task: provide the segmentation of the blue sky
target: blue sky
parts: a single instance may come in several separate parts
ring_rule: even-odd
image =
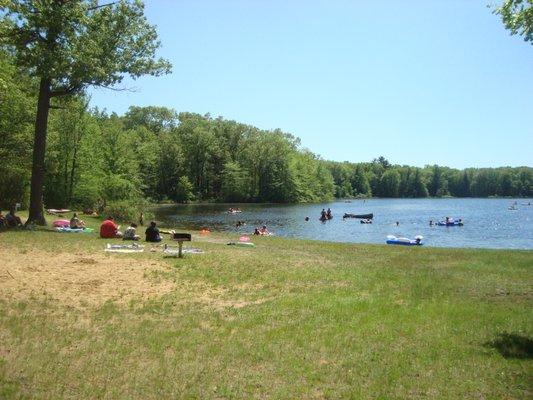
[[[382,155],[394,163],[421,166],[434,163],[460,168],[467,167],[533,165],[533,46],[516,36],[510,36],[497,17],[487,8],[488,0],[376,0],[370,1],[344,0],[146,0],[146,14],[151,23],[157,25],[162,45],[160,55],[173,62],[173,74],[159,78],[147,77],[135,81],[125,80],[123,85],[136,90],[131,92],[116,92],[100,89],[91,91],[93,105],[122,114],[132,105],[156,105],[232,119],[266,129],[280,128],[301,138],[303,146],[327,159],[360,162]]]

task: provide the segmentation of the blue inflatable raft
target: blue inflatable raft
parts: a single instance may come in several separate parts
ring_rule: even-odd
[[[414,246],[418,246],[422,245],[421,240],[424,238],[421,236],[417,236],[413,239],[406,238],[402,237],[397,237],[392,235],[388,235],[386,243],[388,244],[395,245]]]

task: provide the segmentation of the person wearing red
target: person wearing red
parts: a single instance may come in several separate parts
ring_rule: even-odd
[[[103,238],[122,238],[123,234],[119,231],[119,226],[115,224],[115,223],[112,217],[107,217],[107,219],[103,221],[100,227],[100,237]]]

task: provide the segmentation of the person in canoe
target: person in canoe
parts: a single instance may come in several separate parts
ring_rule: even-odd
[[[320,219],[319,217],[320,221],[326,221],[327,219],[327,213],[325,209],[322,209]]]
[[[326,218],[329,220],[333,218],[331,209],[329,208],[328,207],[326,214]]]

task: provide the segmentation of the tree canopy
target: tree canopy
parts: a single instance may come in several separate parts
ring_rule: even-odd
[[[147,74],[155,76],[170,72],[170,64],[165,60],[156,58],[156,51],[160,45],[155,28],[148,23],[144,15],[144,4],[139,0],[129,1],[123,0],[111,3],[101,4],[96,0],[62,0],[48,1],[26,0],[11,0],[0,3],[1,20],[0,27],[0,45],[12,55],[14,64],[31,78],[38,80],[38,99],[35,123],[32,168],[29,223],[45,224],[42,202],[49,109],[58,106],[50,104],[53,98],[81,93],[90,86],[111,88],[120,83],[126,74],[136,78]]]

